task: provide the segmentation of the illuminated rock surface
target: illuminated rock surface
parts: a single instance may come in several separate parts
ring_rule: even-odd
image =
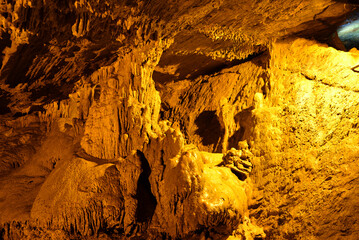
[[[359,50],[343,51],[348,45],[340,41],[341,33],[336,30],[355,9],[355,2],[330,0],[304,1],[265,0],[251,1],[210,0],[206,1],[56,1],[3,1],[0,6],[0,45],[2,53],[0,76],[0,239],[290,239],[357,239],[359,234],[359,164],[359,83],[358,78]]]

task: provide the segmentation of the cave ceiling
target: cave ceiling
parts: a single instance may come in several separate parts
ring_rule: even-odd
[[[88,76],[100,67],[111,64],[117,57],[132,47],[161,39],[165,41],[170,39],[174,43],[169,45],[156,72],[160,82],[166,78],[160,66],[166,64],[191,66],[188,60],[203,62],[203,69],[189,69],[184,66],[178,70],[176,76],[169,76],[176,79],[188,76],[192,78],[204,73],[230,66],[232,60],[242,60],[252,55],[261,53],[270,47],[271,42],[275,39],[302,37],[328,42],[337,28],[357,6],[351,2],[325,0],[309,1],[279,1],[230,1],[222,0],[220,1],[119,1],[30,1],[20,2],[6,1],[2,3],[2,26],[1,30],[2,42],[2,49],[11,52],[16,48],[18,53],[3,58],[0,77],[2,82],[2,102],[9,102],[9,95],[24,92],[27,97],[18,106],[28,107],[36,100],[46,102],[66,97],[72,90],[73,84],[83,76]],[[50,66],[43,65],[47,61],[53,62]]]

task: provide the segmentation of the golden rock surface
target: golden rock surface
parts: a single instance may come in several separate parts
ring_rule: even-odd
[[[0,239],[104,239],[229,239],[252,240],[269,239],[358,239],[359,233],[359,164],[359,83],[358,79],[359,51],[354,48],[347,51],[335,31],[358,6],[355,1],[323,0],[257,0],[153,1],[73,0],[69,1],[41,0],[7,0],[0,3],[0,47],[2,52],[0,70]]]

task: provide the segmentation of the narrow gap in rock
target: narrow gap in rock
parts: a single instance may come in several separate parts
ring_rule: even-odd
[[[149,177],[151,173],[151,170],[148,162],[144,155],[141,151],[137,151],[137,154],[141,162],[142,172],[139,177],[137,185],[137,192],[135,197],[138,201],[138,203],[135,215],[136,221],[141,223],[149,221],[152,217],[154,213],[157,203],[155,196],[152,194],[151,187],[149,180]]]
[[[101,91],[101,86],[100,85],[96,85],[95,89],[94,90],[94,100],[97,101],[100,99]]]
[[[0,90],[0,115],[6,114],[10,112],[10,110],[7,105],[10,103],[9,93],[8,93],[5,91],[1,89]]]

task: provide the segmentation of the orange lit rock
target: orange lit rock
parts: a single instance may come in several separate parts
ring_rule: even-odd
[[[355,239],[358,235],[357,184],[359,90],[357,69],[359,57],[358,50],[343,51],[335,30],[356,7],[353,1],[318,0],[232,1],[228,0],[184,1],[60,1],[4,1],[0,6],[0,48],[2,52],[0,74],[0,239],[7,239],[305,239]]]

